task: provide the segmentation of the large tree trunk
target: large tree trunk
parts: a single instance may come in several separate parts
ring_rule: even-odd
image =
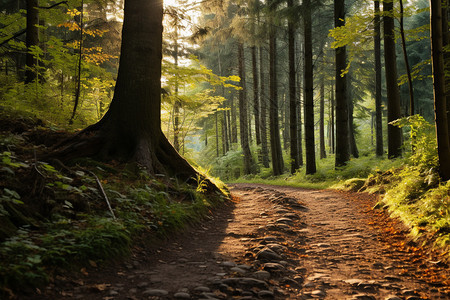
[[[347,75],[342,76],[342,72],[346,67],[346,48],[345,47],[340,47],[335,49],[336,71],[335,77],[336,85],[336,94],[335,92],[336,100],[336,133],[335,166],[338,167],[345,165],[349,159],[348,123],[348,111],[347,88]],[[345,0],[335,0],[334,14],[335,28],[345,26]]]
[[[39,0],[27,0],[26,3],[27,13],[26,22],[26,46],[27,50],[26,59],[25,83],[29,83],[35,80],[37,76],[37,59],[30,53],[32,46],[39,46],[39,13],[38,9],[39,5]]]
[[[146,167],[150,173],[158,173],[169,174],[185,181],[197,184],[195,179],[198,174],[188,162],[178,154],[161,131],[161,70],[162,48],[162,22],[163,12],[162,1],[154,0],[145,1],[135,0],[125,0],[124,19],[122,38],[122,43],[118,75],[113,99],[107,114],[97,123],[90,126],[72,139],[66,142],[48,157],[57,157],[61,159],[86,156],[107,159],[117,159],[125,161],[134,161]]]
[[[231,141],[232,143],[236,143],[238,142],[237,125],[237,118],[236,107],[235,102],[234,93],[232,93],[231,100]]]
[[[450,51],[444,51],[443,58],[444,56],[444,74],[448,74],[445,76],[446,98],[447,120],[448,125],[449,137],[449,143],[450,141]],[[449,46],[450,33],[448,24],[449,20],[448,16],[449,10],[449,0],[442,0],[442,21],[443,43],[443,47]]]
[[[401,117],[400,104],[400,97],[398,85],[395,45],[394,21],[393,14],[393,2],[384,2],[383,7],[384,17],[383,15],[384,33],[384,50],[386,81],[388,109],[388,158],[395,158],[401,156],[402,136],[401,128],[390,124],[389,123],[400,118]]]
[[[302,59],[300,59],[299,62],[299,68],[297,72],[296,80],[298,93],[298,97],[296,101],[297,119],[297,138],[298,160],[299,166],[303,166],[303,148],[302,143],[303,139],[302,132],[302,125],[303,127],[302,120],[302,77],[303,70],[302,65]],[[303,56],[302,49],[302,44],[299,40],[298,47],[299,45],[298,53],[302,54]],[[297,39],[300,40],[300,38]]]
[[[312,19],[311,0],[306,0],[303,2],[304,10],[304,43],[305,47],[304,62],[304,111],[305,133],[305,143],[306,165],[306,174],[313,174],[316,172],[315,149],[314,124],[314,102],[313,79],[313,70],[312,47]]]
[[[332,85],[331,90],[330,112],[330,122],[329,120],[330,128],[330,152],[334,154],[335,152],[335,106],[334,89],[334,85]]]
[[[260,109],[261,141],[261,149],[262,163],[265,168],[269,168],[269,156],[267,134],[267,103],[266,82],[265,78],[266,78],[264,70],[265,63],[264,62],[264,50],[263,46],[259,46],[260,60],[260,105],[261,103]]]
[[[283,173],[284,165],[282,154],[279,125],[278,106],[277,76],[277,66],[276,33],[276,29],[272,19],[269,22],[270,26],[269,35],[269,89],[270,96],[269,99],[270,103],[269,108],[270,137],[271,150],[273,173],[275,175],[280,175]],[[271,11],[275,10],[274,4],[271,2]]]
[[[239,76],[241,80],[240,83],[239,98],[240,136],[241,145],[243,153],[244,167],[244,174],[249,174],[253,173],[252,168],[253,163],[249,145],[248,126],[248,115],[246,95],[246,83],[244,59],[244,49],[243,44],[239,41],[238,46]]]
[[[298,159],[298,154],[297,125],[297,120],[296,81],[296,73],[295,66],[296,68],[295,51],[295,26],[293,20],[289,18],[288,23],[288,45],[289,67],[289,120],[290,144],[291,172],[293,175],[300,166]],[[293,0],[288,0],[288,7],[291,8],[293,7]]]
[[[321,76],[320,85],[320,98],[319,125],[320,148],[320,158],[322,159],[326,158],[325,139],[325,119],[324,121],[325,113],[325,95],[324,78],[325,77]]]
[[[349,150],[350,154],[355,158],[359,158],[359,153],[357,148],[355,134],[354,123],[354,119],[353,114],[354,108],[351,85],[352,77],[350,73],[350,71],[347,75],[347,88],[348,110],[348,130]]]
[[[382,118],[382,91],[381,74],[382,70],[381,65],[381,30],[380,5],[380,1],[376,0],[374,2],[375,9],[374,22],[375,33],[374,38],[375,74],[375,107],[376,115],[375,119],[376,137],[376,156],[383,156],[384,152],[383,147]]]
[[[444,66],[443,43],[442,20],[442,16],[441,1],[436,1],[430,0],[430,8],[431,14],[430,18],[431,28],[432,65],[433,73],[434,99],[435,118],[438,149],[439,165],[439,171],[441,178],[445,181],[450,179],[450,151],[449,134],[447,121],[446,104],[446,96]]]

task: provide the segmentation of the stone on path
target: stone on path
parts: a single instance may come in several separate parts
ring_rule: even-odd
[[[275,252],[269,248],[263,248],[263,249],[259,251],[256,255],[256,258],[260,260],[277,261],[282,260],[282,257]]]
[[[150,296],[156,296],[160,297],[169,295],[168,294],[168,291],[160,289],[148,289],[143,292],[143,295]]]

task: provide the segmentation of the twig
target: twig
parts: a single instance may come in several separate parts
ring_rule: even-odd
[[[118,220],[117,219],[113,211],[108,198],[99,179],[96,175],[96,174],[89,170],[83,169],[92,175],[95,179],[99,187],[106,202],[110,212],[111,213],[114,220]]]

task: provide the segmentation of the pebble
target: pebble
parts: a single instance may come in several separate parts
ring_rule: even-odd
[[[181,292],[176,293],[174,294],[174,298],[181,299],[190,299],[191,297],[189,293]]]
[[[402,298],[395,296],[388,296],[388,297],[384,299],[386,300],[402,300]]]
[[[321,297],[325,297],[326,295],[326,293],[324,291],[320,290],[315,290],[311,292],[311,295]]]
[[[375,300],[377,299],[373,296],[365,294],[356,294],[358,295],[354,295],[352,299],[363,300]]]
[[[258,292],[258,297],[264,299],[273,299],[275,297],[273,292],[268,290],[262,290]]]
[[[198,292],[209,292],[211,291],[209,287],[203,286],[199,286],[193,289],[195,290],[193,291]]]
[[[266,271],[271,272],[277,272],[285,269],[286,268],[282,265],[278,263],[266,263],[263,265],[263,269]]]
[[[398,277],[393,275],[388,275],[384,276],[384,279],[391,281],[400,281],[402,280]]]
[[[249,287],[266,288],[268,284],[264,281],[257,279],[253,278],[249,278],[243,277],[245,278],[227,278],[222,280],[221,282],[226,285],[233,286],[237,286],[239,285]]]
[[[243,275],[247,273],[246,271],[241,268],[237,267],[234,267],[229,270],[232,272],[238,273],[242,275]]]
[[[261,271],[257,271],[254,273],[253,274],[254,277],[260,280],[266,280],[270,279],[271,276],[269,272],[268,271],[260,270]]]
[[[256,255],[256,258],[260,260],[276,261],[282,259],[282,257],[269,248],[263,248],[263,249],[259,251]]]
[[[143,292],[143,295],[152,296],[156,296],[160,297],[169,295],[168,294],[168,291],[160,289],[148,289]]]
[[[226,262],[222,262],[221,265],[227,267],[236,267],[236,263],[234,262],[228,261],[224,261]]]

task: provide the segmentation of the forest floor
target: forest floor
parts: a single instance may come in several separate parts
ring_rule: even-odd
[[[32,295],[21,295],[20,299],[358,299],[450,299],[450,271],[447,264],[437,254],[426,250],[409,241],[406,230],[397,222],[391,219],[381,210],[371,210],[377,201],[376,196],[323,190],[306,190],[297,188],[251,184],[230,185],[233,201],[219,208],[205,221],[158,245],[136,247],[128,260],[100,267],[93,266],[75,275],[59,276],[47,287]]]

